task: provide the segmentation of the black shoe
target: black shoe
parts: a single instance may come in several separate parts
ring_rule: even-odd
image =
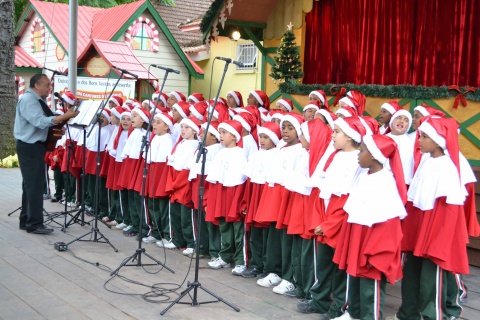
[[[259,274],[263,272],[257,268],[251,267],[241,273],[241,276],[245,278],[253,278],[257,276]]]
[[[51,228],[47,228],[47,227],[43,225],[33,230],[27,230],[27,233],[42,234],[48,234],[53,232],[54,230]]]
[[[50,201],[54,203],[60,202],[61,199],[56,198],[52,198]]]
[[[291,290],[284,293],[283,296],[291,298],[294,298],[303,299],[304,297],[303,293],[297,288],[293,289],[295,290]]]
[[[308,300],[302,299],[304,300],[299,300],[297,303],[297,310],[302,313],[307,314],[314,313],[318,313],[317,311],[312,308],[310,304],[310,300]]]

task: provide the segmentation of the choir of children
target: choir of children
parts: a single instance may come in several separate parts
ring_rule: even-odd
[[[374,118],[364,116],[366,97],[358,91],[351,91],[339,101],[339,108],[335,113],[330,110],[326,94],[322,90],[312,91],[302,115],[293,111],[293,101],[283,98],[276,101],[276,109],[271,110],[269,97],[261,89],[249,92],[245,108],[241,93],[232,90],[214,106],[212,100],[206,101],[201,93],[192,93],[188,98],[177,90],[168,94],[157,92],[141,105],[136,100],[113,97],[101,115],[102,123],[88,129],[94,133],[85,141],[80,133],[72,130],[59,142],[57,150],[50,157],[57,187],[56,201],[61,199],[61,171],[69,186],[65,201],[73,203],[72,182],[82,165],[81,150],[86,147],[87,192],[85,196],[89,211],[94,202],[95,164],[99,149],[101,165],[98,208],[104,222],[123,230],[124,235],[142,237],[143,243],[155,243],[161,248],[182,249],[185,256],[211,257],[208,266],[213,269],[230,268],[233,275],[256,279],[258,286],[272,287],[275,293],[298,298],[297,308],[300,313],[318,313],[321,319],[382,319],[386,284],[402,280],[402,305],[393,319],[457,319],[460,315],[458,278],[469,272],[466,250],[469,235],[478,236],[480,231],[472,199],[474,176],[458,146],[458,124],[439,111],[426,105],[416,106],[413,116],[395,101],[384,103],[379,114],[380,127]],[[202,228],[200,252],[196,251],[198,217]],[[199,140],[205,140],[206,153],[198,158]],[[148,152],[141,149],[143,138],[151,142]],[[77,149],[68,160],[65,151],[70,146]],[[206,122],[209,111],[214,115],[207,132]],[[204,156],[205,162],[204,182],[200,175]],[[145,131],[151,120],[153,132]],[[65,164],[69,161],[72,166],[68,172]]]

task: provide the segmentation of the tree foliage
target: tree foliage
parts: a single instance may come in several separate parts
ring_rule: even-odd
[[[108,8],[113,7],[119,5],[126,4],[134,2],[139,0],[78,0],[79,6],[86,6],[104,8]],[[21,15],[29,0],[15,0],[15,21],[17,22]],[[175,5],[174,0],[151,0],[156,1],[169,6]],[[70,0],[45,0],[46,2],[50,2],[63,3],[68,4]]]
[[[299,48],[296,46],[294,33],[289,29],[283,34],[280,45],[277,49],[277,53],[278,55],[274,57],[275,61],[275,65],[272,68],[272,73],[269,75],[275,80],[284,80],[286,81],[294,79],[298,79],[303,77],[303,73],[301,69],[302,65],[300,58]]]

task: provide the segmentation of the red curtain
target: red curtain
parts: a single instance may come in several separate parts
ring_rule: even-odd
[[[430,86],[439,85],[459,85],[480,86],[480,2],[476,0],[405,0],[401,1],[381,0],[321,0],[314,2],[314,8],[306,17],[306,22],[304,83],[371,83],[388,85],[393,84],[409,84]]]

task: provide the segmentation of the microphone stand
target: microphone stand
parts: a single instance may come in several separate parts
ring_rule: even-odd
[[[144,149],[144,162],[142,178],[142,183],[141,194],[142,198],[140,210],[140,217],[138,229],[139,230],[138,239],[138,246],[134,253],[122,261],[119,267],[113,271],[110,275],[112,276],[118,273],[120,269],[124,266],[135,266],[137,267],[155,265],[159,265],[173,273],[176,273],[164,264],[157,260],[146,252],[146,249],[142,247],[142,235],[143,219],[145,212],[145,202],[146,179],[148,172],[147,164],[149,145],[150,141],[149,134],[153,121],[153,116],[152,118],[149,123],[145,134],[142,138],[142,143],[141,147],[140,154],[142,154]],[[143,254],[155,262],[155,263],[146,264],[141,262],[142,254]],[[160,92],[162,92],[169,72],[172,72],[166,69],[163,81],[161,87]],[[154,114],[157,108],[160,99],[158,99],[151,113],[152,117]],[[136,259],[136,263],[132,264],[126,264],[131,261],[133,263]]]
[[[233,305],[214,293],[201,285],[199,281],[199,268],[200,258],[199,256],[201,239],[201,224],[203,205],[205,173],[205,166],[207,150],[205,144],[209,126],[210,126],[215,106],[219,97],[222,86],[230,61],[226,61],[225,67],[222,76],[216,96],[214,100],[214,105],[209,112],[207,123],[203,140],[199,143],[196,162],[198,163],[201,157],[202,164],[201,167],[199,192],[198,203],[196,227],[195,260],[195,273],[193,282],[187,282],[187,288],[180,295],[180,296],[161,312],[160,315],[164,315],[168,310],[176,304],[189,304],[193,306],[197,306],[210,303],[222,302],[238,312],[240,312],[239,308]],[[197,300],[197,292],[199,288],[218,300],[199,302]],[[191,300],[191,303],[185,302],[180,302],[181,299],[187,295],[188,294]],[[193,297],[189,294],[193,289]]]
[[[47,222],[53,222],[57,224],[62,226],[61,231],[65,232],[67,227],[71,224],[72,220],[75,223],[79,222],[78,217],[80,211],[74,216],[71,215],[72,212],[77,211],[76,209],[68,210],[67,205],[67,201],[65,197],[64,207],[64,211],[53,215],[44,221]],[[67,150],[67,175],[70,171],[70,157],[73,151],[73,145],[71,142],[71,136],[69,126],[67,123],[66,128],[67,132],[65,133],[68,135],[70,142],[68,146],[66,146]],[[63,225],[62,225],[54,220],[52,220],[62,215],[64,216],[64,221]],[[69,193],[69,183],[65,183],[65,194],[68,195]],[[67,215],[69,215],[73,218],[67,223]],[[81,224],[83,227],[84,223],[82,219]],[[75,162],[75,156],[73,153],[74,160]],[[63,106],[63,101],[62,104]]]
[[[84,241],[101,242],[109,244],[113,248],[115,252],[119,252],[100,231],[98,228],[99,199],[100,171],[100,165],[101,159],[100,154],[101,132],[102,125],[103,121],[101,118],[102,113],[107,103],[113,94],[120,80],[123,76],[126,70],[122,70],[107,99],[102,102],[95,116],[92,120],[90,124],[98,125],[97,149],[96,162],[95,182],[94,201],[94,223],[91,230],[87,233],[73,240],[67,244],[67,246],[76,241]],[[89,234],[93,234],[93,239],[85,240],[81,240]],[[86,145],[85,132],[84,135],[84,161],[85,159]],[[88,137],[90,135],[93,130],[90,130]],[[84,182],[82,185],[82,190],[84,187]]]

